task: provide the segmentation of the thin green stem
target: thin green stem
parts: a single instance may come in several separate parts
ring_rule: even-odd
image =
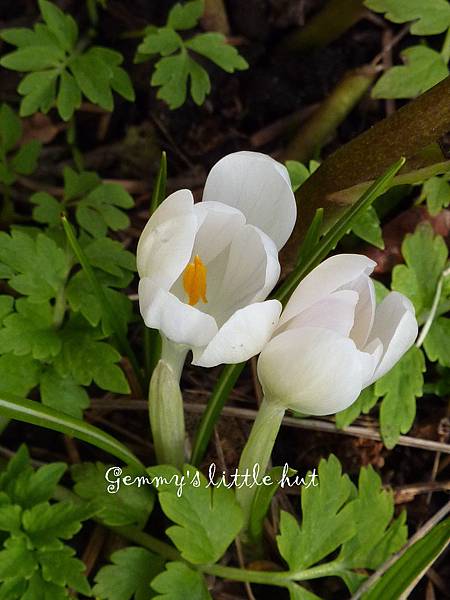
[[[432,306],[429,314],[426,321],[423,326],[415,345],[419,348],[421,347],[425,339],[428,334],[434,320],[436,316],[437,311],[442,292],[443,283],[445,278],[450,275],[450,268],[447,268],[441,275],[438,281]]]
[[[242,485],[236,488],[236,497],[243,510],[244,516],[244,534],[249,521],[252,505],[257,488],[255,481],[261,481],[267,469],[278,432],[280,428],[285,411],[285,407],[273,400],[266,397],[262,401],[248,440],[241,455],[239,466],[239,474],[244,477],[249,476],[249,485]]]
[[[53,311],[53,325],[55,328],[59,328],[63,322],[66,309],[66,304],[65,281],[58,291],[55,300]]]

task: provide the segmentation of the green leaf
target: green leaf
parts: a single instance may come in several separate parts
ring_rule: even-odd
[[[33,210],[33,219],[39,223],[43,223],[51,225],[58,225],[60,222],[60,217],[62,209],[61,203],[48,193],[44,192],[37,192],[30,197],[30,202],[37,205]]]
[[[442,177],[432,177],[426,181],[423,187],[423,193],[426,198],[427,206],[430,215],[435,216],[444,208],[450,205],[450,184]]]
[[[63,350],[56,363],[57,370],[63,376],[71,376],[76,383],[87,386],[94,382],[103,389],[120,393],[129,393],[129,386],[122,370],[117,364],[122,356],[109,344],[97,339],[98,335],[85,325],[81,319],[74,319],[62,330]]]
[[[290,600],[322,600],[318,596],[303,587],[292,582],[290,583],[288,588],[290,595]]]
[[[0,396],[0,415],[6,417],[60,432],[91,444],[107,452],[128,464],[134,466],[138,469],[143,469],[142,464],[127,447],[105,432],[90,424],[45,406],[37,402],[24,399],[2,392]]]
[[[244,70],[248,68],[248,63],[233,46],[227,44],[226,39],[221,33],[206,33],[199,34],[185,42],[186,47],[209,59],[228,73],[232,73],[236,70]]]
[[[61,74],[58,95],[56,101],[56,106],[61,117],[64,121],[68,121],[72,118],[74,111],[81,106],[81,94],[80,89],[71,73],[64,71]]]
[[[12,354],[5,354],[0,357],[0,394],[5,393],[21,396],[25,396],[38,384],[40,375],[41,366],[39,362],[35,360],[30,356],[19,356]]]
[[[405,523],[405,512],[392,524],[394,513],[394,503],[392,493],[382,489],[381,479],[370,465],[369,467],[361,469],[359,477],[358,496],[352,503],[356,526],[355,535],[344,543],[336,560],[339,565],[337,571],[349,585],[350,592],[353,593],[357,590],[352,585],[353,581],[352,575],[339,573],[341,567],[348,570],[355,569],[369,569],[374,570],[392,554],[401,548],[406,541],[407,535],[407,529]]]
[[[21,529],[21,520],[22,508],[19,506],[6,503],[3,502],[3,498],[0,496],[0,531],[7,532],[14,534],[19,533]]]
[[[424,537],[413,544],[362,597],[365,600],[377,600],[381,598],[385,600],[395,600],[402,597],[406,598],[417,580],[431,565],[447,546],[450,536],[450,518],[437,525]]]
[[[434,50],[425,46],[421,45],[407,48],[402,54],[405,64],[404,66],[394,66],[382,75],[375,85],[372,91],[373,98],[388,99],[404,99],[413,98],[428,90],[448,76],[448,67],[442,55]]]
[[[36,169],[37,163],[41,149],[41,144],[38,140],[33,140],[28,143],[23,145],[12,159],[11,162],[11,166],[15,172],[24,175],[30,175]]]
[[[21,596],[20,600],[67,600],[67,595],[66,590],[54,584],[54,583],[45,581],[42,577],[40,573],[35,573],[30,580],[26,593]]]
[[[69,167],[65,167],[63,172],[64,182],[64,196],[67,201],[83,196],[87,194],[96,187],[102,184],[102,180],[100,178],[95,172],[83,171],[79,173]]]
[[[112,72],[108,71],[108,66],[90,49],[87,53],[75,57],[69,64],[70,69],[79,87],[85,96],[92,102],[109,111],[113,111],[113,98],[110,85],[110,81],[112,76]]]
[[[155,496],[151,487],[145,484],[140,486],[136,483],[130,486],[121,483],[121,478],[128,476],[134,481],[139,475],[136,471],[128,468],[120,469],[120,476],[117,475],[117,468],[99,462],[95,463],[83,463],[72,467],[71,474],[75,482],[74,491],[83,499],[91,501],[96,511],[97,516],[108,526],[117,527],[129,525],[137,525],[140,529],[144,527],[153,508]]]
[[[76,504],[69,501],[65,501],[52,504],[45,502],[40,503],[25,511],[22,519],[24,528],[27,534],[33,543],[37,548],[44,547],[51,543],[56,539],[69,539],[75,535],[81,528],[81,522],[91,517],[93,514],[92,508],[83,504]]]
[[[39,71],[54,68],[59,66],[60,62],[64,60],[64,51],[55,45],[38,46],[34,45],[29,47],[24,47],[14,51],[4,56],[0,61],[0,65],[6,68],[18,71]]]
[[[347,475],[342,475],[341,465],[336,457],[331,455],[328,460],[321,459],[318,470],[320,486],[311,485],[303,488],[301,496],[302,514],[302,522],[300,526],[295,518],[289,513],[282,511],[280,522],[280,533],[277,537],[277,542],[280,553],[292,571],[299,571],[307,568],[327,556],[356,534],[352,505],[346,502],[354,495],[354,487]]]
[[[424,349],[430,361],[438,361],[441,366],[450,367],[450,319],[448,318],[441,317],[434,321],[424,341]]]
[[[306,166],[298,161],[292,160],[285,161],[285,165],[288,171],[291,183],[292,191],[296,192],[301,186],[310,176],[310,172]]]
[[[164,568],[164,560],[141,547],[127,547],[112,554],[111,559],[112,564],[102,567],[95,577],[96,584],[93,589],[95,596],[102,600],[148,600],[156,595],[150,590],[150,583]]]
[[[0,553],[0,581],[4,581],[13,577],[30,578],[37,567],[36,560],[33,554],[28,548],[26,538],[22,536],[20,537],[10,537],[5,543],[4,548]]]
[[[160,87],[156,96],[165,101],[172,110],[178,108],[185,102],[187,94],[187,85],[189,73],[187,53],[183,52],[177,55],[163,58],[156,63],[154,72],[151,79],[151,86]]]
[[[28,299],[22,298],[16,301],[16,312],[12,313],[3,320],[3,327],[0,331],[0,354],[6,354],[12,352],[17,355],[26,355],[31,354],[35,359],[44,360],[58,355],[61,350],[61,341],[57,331],[53,328],[53,310],[49,303],[32,303]]]
[[[58,69],[34,73],[30,73],[24,77],[18,87],[18,91],[23,97],[20,107],[20,116],[25,117],[40,111],[46,114],[54,104],[56,93],[56,83],[58,75]]]
[[[166,56],[171,54],[183,46],[182,38],[170,27],[163,27],[150,32],[145,36],[137,51],[143,54],[159,54],[162,56]]]
[[[186,30],[195,27],[203,13],[204,9],[204,4],[203,0],[191,0],[183,4],[178,3],[170,11],[167,24],[170,28],[177,30]]]
[[[211,92],[211,82],[207,71],[197,63],[189,57],[188,60],[188,67],[190,78],[190,89],[192,98],[197,105],[202,105],[206,96]]]
[[[113,74],[110,82],[111,88],[127,100],[133,102],[135,99],[135,94],[131,80],[127,72],[123,68],[115,66],[112,70]]]
[[[407,433],[413,424],[416,411],[416,398],[423,395],[423,372],[425,372],[425,361],[422,351],[415,346],[410,349],[394,367],[375,384],[375,394],[383,398],[380,411],[380,425],[383,442],[387,448],[393,448],[398,440],[399,435]]]
[[[355,220],[352,227],[352,232],[357,236],[367,242],[380,249],[385,249],[379,218],[373,206],[369,206],[367,210],[361,213]]]
[[[13,230],[10,235],[0,231],[0,270],[2,264],[9,269],[8,276],[2,278],[9,278],[9,285],[21,294],[28,295],[33,302],[43,302],[55,297],[65,280],[69,268],[65,254],[50,237],[40,233],[34,238],[20,230]],[[38,270],[35,265],[39,265]]]
[[[41,566],[43,578],[47,581],[65,588],[67,586],[85,595],[91,595],[90,587],[87,579],[83,573],[85,569],[84,563],[80,560],[74,558],[75,551],[68,546],[62,545],[57,548],[43,548],[38,551],[37,556],[39,562]]]
[[[400,23],[413,22],[410,29],[411,33],[417,35],[432,35],[441,33],[450,27],[450,6],[447,0],[428,0],[425,2],[422,0],[365,0],[365,5],[373,11],[385,13],[386,18],[395,23]]]
[[[42,403],[48,406],[64,413],[81,419],[83,415],[83,411],[89,406],[90,402],[89,397],[85,389],[79,385],[69,377],[62,377],[54,368],[50,367],[42,374],[40,384],[40,394]]]
[[[76,210],[76,217],[79,224],[94,237],[105,237],[108,227],[115,231],[127,228],[130,222],[128,217],[120,208],[131,208],[134,204],[133,200],[130,195],[126,192],[122,186],[112,183],[102,183],[96,187],[84,198],[78,202]]]
[[[190,569],[186,564],[179,562],[171,562],[166,565],[166,570],[155,578],[152,582],[151,586],[158,594],[154,600],[186,600],[186,590],[189,590],[189,600],[212,600],[205,583],[203,577],[200,572]]]
[[[376,403],[379,397],[375,393],[375,389],[373,385],[364,389],[356,401],[346,409],[336,414],[336,426],[341,429],[349,425],[362,413],[367,414]]]
[[[55,4],[46,0],[39,0],[39,5],[41,14],[49,29],[56,37],[61,47],[66,51],[70,51],[76,43],[78,35],[78,28],[74,19],[69,15],[64,14]]]
[[[158,486],[159,500],[163,511],[176,525],[169,527],[166,532],[169,537],[180,551],[183,558],[194,564],[211,563],[215,562],[221,558],[240,530],[243,524],[243,518],[241,509],[237,502],[233,490],[222,487],[215,488],[209,487],[205,477],[194,468],[187,465],[183,471],[187,482],[197,473],[199,486],[189,485],[184,488],[181,497],[177,496],[177,486]],[[150,467],[149,472],[152,477],[169,474],[169,479],[175,475],[182,476],[174,467]]]
[[[402,254],[407,265],[398,265],[394,267],[392,274],[392,289],[405,294],[414,304],[418,317],[431,308],[433,301],[437,284],[446,264],[448,254],[448,250],[444,240],[441,236],[435,235],[430,224],[426,222],[419,225],[413,234],[406,235],[402,244]]]
[[[3,321],[5,317],[11,313],[14,309],[14,298],[11,296],[4,295],[0,295],[0,326]]]
[[[0,146],[6,154],[13,149],[19,141],[22,135],[22,127],[20,119],[16,115],[14,111],[6,104],[2,104],[0,107]]]

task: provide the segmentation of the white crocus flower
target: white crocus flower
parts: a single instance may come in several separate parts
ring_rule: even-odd
[[[159,330],[168,340],[193,351],[193,364],[210,367],[223,363],[237,363],[248,359],[259,352],[269,339],[279,319],[281,304],[275,300],[264,301],[280,277],[278,251],[290,237],[296,218],[296,205],[286,168],[266,155],[250,152],[238,152],[222,158],[212,169],[206,181],[202,202],[194,204],[192,193],[186,189],[175,192],[162,203],[149,220],[140,238],[137,251],[137,264],[140,277],[139,296],[141,313],[147,326]]]
[[[412,345],[417,335],[418,329],[413,306],[407,298],[398,292],[392,292],[376,307],[374,286],[370,276],[377,263],[362,255],[343,254],[331,257],[316,268],[299,284],[285,308],[271,340],[265,347],[258,361],[258,374],[267,397],[281,402],[285,407],[312,415],[333,414],[346,408],[356,400],[362,390],[388,372]]]

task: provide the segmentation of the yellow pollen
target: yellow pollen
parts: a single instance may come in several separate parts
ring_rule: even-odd
[[[207,303],[206,290],[207,285],[206,280],[207,269],[198,255],[196,255],[193,262],[190,262],[186,267],[183,274],[183,286],[188,298],[189,305],[193,306],[197,304],[200,299],[205,303]]]

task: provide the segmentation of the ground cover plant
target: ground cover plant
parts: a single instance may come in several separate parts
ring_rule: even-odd
[[[0,600],[98,599],[102,600],[383,599],[447,597],[449,521],[450,268],[448,249],[450,237],[450,3],[446,0],[247,0],[198,0],[125,3],[119,0],[4,0],[0,14]]]

